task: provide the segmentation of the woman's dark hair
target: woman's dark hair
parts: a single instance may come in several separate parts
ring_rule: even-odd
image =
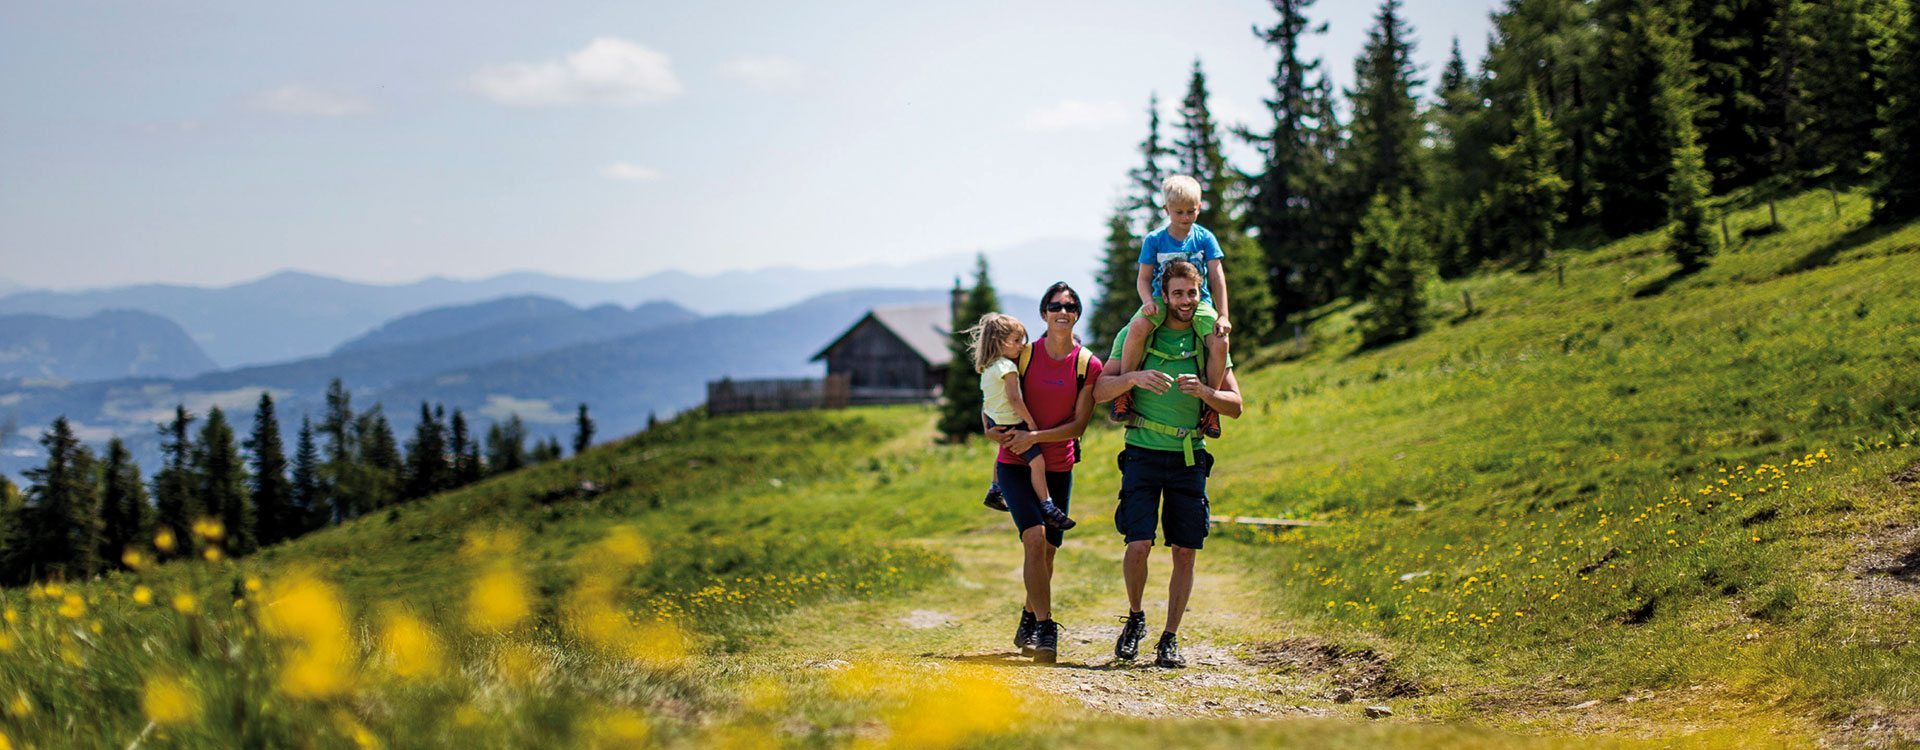
[[[1072,294],[1075,305],[1083,305],[1082,296],[1065,281],[1058,281],[1051,285],[1041,297],[1039,304],[1039,311],[1043,316],[1046,312],[1046,304],[1062,291]]]

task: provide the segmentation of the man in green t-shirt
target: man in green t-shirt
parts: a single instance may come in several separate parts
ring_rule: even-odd
[[[1164,267],[1161,285],[1169,310],[1164,324],[1151,335],[1141,369],[1117,375],[1104,375],[1095,383],[1094,400],[1101,403],[1132,390],[1134,417],[1129,421],[1119,466],[1123,479],[1114,520],[1127,545],[1123,566],[1130,611],[1115,648],[1116,659],[1135,659],[1146,627],[1142,606],[1149,556],[1156,536],[1156,516],[1173,556],[1166,625],[1156,648],[1156,665],[1164,667],[1184,667],[1176,636],[1193,584],[1195,558],[1207,535],[1210,518],[1205,484],[1213,462],[1197,429],[1202,402],[1223,416],[1239,418],[1243,404],[1229,358],[1225,376],[1217,388],[1203,381],[1205,348],[1193,328],[1193,314],[1199,303],[1201,275],[1193,264],[1175,260]],[[1125,339],[1115,338],[1115,357]]]

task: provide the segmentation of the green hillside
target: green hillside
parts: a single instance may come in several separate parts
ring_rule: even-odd
[[[1074,488],[1076,529],[1061,554],[1056,607],[1067,633],[1062,669],[1029,669],[1003,657],[1019,604],[1018,550],[1006,517],[979,507],[990,461],[986,447],[936,444],[932,410],[914,407],[676,420],[639,436],[318,533],[241,561],[179,562],[94,583],[0,592],[0,748],[168,746],[461,747],[688,745],[1153,745],[1195,741],[1361,747],[1732,746],[1920,741],[1920,655],[1911,626],[1920,613],[1920,321],[1920,225],[1864,231],[1865,198],[1812,193],[1779,205],[1786,232],[1739,238],[1765,221],[1764,206],[1732,214],[1733,244],[1704,272],[1677,279],[1656,235],[1558,254],[1540,272],[1500,271],[1434,287],[1432,330],[1401,345],[1362,351],[1349,307],[1324,308],[1297,340],[1241,356],[1248,415],[1227,425],[1211,487],[1215,514],[1311,518],[1329,525],[1278,532],[1227,525],[1206,548],[1186,637],[1196,664],[1180,673],[1106,664],[1124,602],[1111,523],[1119,433],[1094,429]],[[1361,718],[1369,704],[1393,709],[1383,721]],[[1165,589],[1162,555],[1148,600]]]

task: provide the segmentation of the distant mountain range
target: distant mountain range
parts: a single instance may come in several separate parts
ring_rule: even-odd
[[[111,310],[76,319],[33,314],[0,315],[0,379],[98,380],[134,377],[186,377],[217,369],[215,364],[178,325],[162,317],[138,311]]]
[[[482,432],[486,423],[518,413],[536,435],[570,436],[575,404],[588,403],[606,440],[642,429],[649,414],[665,416],[704,402],[706,381],[722,378],[818,376],[824,368],[809,359],[874,305],[948,303],[947,289],[859,290],[830,293],[772,312],[701,317],[675,305],[660,303],[630,309],[608,306],[581,309],[553,299],[522,297],[425,312],[396,320],[342,346],[331,355],[204,374],[184,379],[141,378],[79,383],[0,382],[0,426],[10,421],[19,429],[0,445],[0,472],[16,475],[42,458],[31,440],[57,415],[69,416],[83,439],[99,444],[114,434],[126,439],[149,472],[157,459],[157,425],[179,403],[198,415],[217,404],[244,428],[262,391],[272,391],[290,437],[303,413],[319,417],[328,380],[339,376],[350,389],[357,410],[382,402],[397,431],[411,430],[421,400],[463,409]],[[1038,330],[1037,302],[1031,295],[1002,294],[1003,307]]]
[[[971,284],[972,254],[956,254],[902,265],[879,264],[828,270],[781,268],[699,275],[672,270],[629,281],[597,281],[515,272],[470,282],[435,277],[403,285],[366,284],[291,271],[228,287],[144,285],[85,291],[0,291],[0,314],[37,314],[75,318],[110,309],[140,310],[176,321],[220,367],[229,368],[319,357],[401,316],[442,307],[512,297],[545,297],[579,307],[612,304],[629,307],[651,301],[668,301],[703,315],[748,314],[778,309],[828,292],[865,288],[946,289],[961,275]],[[1054,281],[1065,280],[1092,296],[1091,271],[1098,266],[1098,243],[1081,240],[1042,240],[987,254],[994,281],[1000,291],[1036,295]],[[440,324],[427,321],[424,331]]]

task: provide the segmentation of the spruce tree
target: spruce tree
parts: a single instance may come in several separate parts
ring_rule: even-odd
[[[1241,233],[1228,237],[1224,252],[1223,266],[1231,291],[1231,307],[1233,326],[1230,338],[1242,352],[1251,351],[1251,346],[1268,343],[1277,327],[1272,294],[1265,278],[1267,272],[1266,259],[1259,244],[1252,238]]]
[[[1690,4],[1691,25],[1695,32],[1692,46],[1694,58],[1700,62],[1700,138],[1714,183],[1727,188],[1745,187],[1768,176],[1767,159],[1770,149],[1767,133],[1767,74],[1772,63],[1771,34],[1786,3],[1781,0],[1696,0]]]
[[[32,575],[29,543],[24,528],[24,497],[18,488],[4,475],[0,473],[0,586],[16,586],[28,582]]]
[[[1887,84],[1879,134],[1881,158],[1874,168],[1873,221],[1885,224],[1920,216],[1920,22],[1910,15],[1900,33],[1898,46],[1890,58],[1885,80]]]
[[[46,464],[24,472],[29,484],[23,522],[29,558],[40,577],[83,581],[101,570],[99,517],[100,494],[97,461],[76,436],[69,421],[63,416],[56,419],[40,441],[47,453]]]
[[[298,524],[291,535],[298,536],[325,526],[333,517],[326,489],[322,483],[322,466],[310,419],[303,415],[296,445],[290,490],[292,512],[289,517]]]
[[[1795,109],[1796,148],[1802,172],[1829,171],[1838,179],[1849,180],[1861,174],[1875,145],[1874,134],[1879,121],[1886,58],[1894,49],[1904,4],[1885,0],[1826,0],[1799,4],[1795,40],[1799,46],[1796,79],[1798,105]]]
[[[274,402],[270,393],[263,392],[254,414],[252,430],[244,445],[251,458],[250,486],[255,518],[255,537],[258,545],[265,546],[298,536],[304,531],[305,519],[301,510],[295,505],[292,486],[287,475],[288,465]]]
[[[194,467],[205,515],[220,522],[223,527],[225,551],[234,555],[248,554],[257,548],[256,515],[247,486],[248,478],[238,447],[235,433],[219,406],[210,407],[194,451]]]
[[[453,457],[453,482],[456,487],[467,485],[479,480],[482,475],[482,467],[477,450],[477,442],[471,434],[466,420],[462,411],[456,407],[451,414],[449,449]]]
[[[535,465],[556,461],[563,457],[563,449],[557,437],[550,435],[548,439],[536,442],[529,458],[529,463]]]
[[[1671,223],[1669,252],[1683,268],[1693,270],[1702,267],[1716,250],[1720,239],[1708,220],[1708,202],[1711,198],[1711,179],[1696,123],[1699,108],[1697,95],[1698,77],[1694,71],[1687,42],[1693,34],[1686,20],[1657,5],[1647,10],[1655,28],[1656,57],[1662,61],[1654,104],[1665,131],[1671,160],[1665,197],[1668,219]]]
[[[1169,176],[1161,166],[1160,159],[1174,154],[1173,150],[1164,145],[1160,133],[1160,116],[1157,92],[1150,95],[1148,110],[1148,134],[1136,148],[1141,158],[1141,164],[1128,172],[1133,193],[1127,209],[1138,218],[1136,235],[1145,236],[1159,227],[1164,220],[1162,209],[1158,201],[1158,194],[1165,179]]]
[[[526,432],[524,424],[517,414],[512,414],[506,423],[495,423],[490,426],[487,437],[487,471],[495,475],[512,472],[524,467],[527,463]]]
[[[1138,295],[1135,286],[1138,277],[1139,239],[1132,231],[1126,207],[1118,207],[1109,219],[1104,258],[1097,280],[1100,290],[1098,300],[1091,312],[1090,329],[1094,342],[1109,342],[1127,325],[1139,306]]]
[[[451,486],[452,467],[448,455],[444,424],[424,400],[413,436],[406,446],[406,463],[403,498],[410,500],[427,497]]]
[[[1543,261],[1553,245],[1556,226],[1565,219],[1561,208],[1567,184],[1559,173],[1556,157],[1564,142],[1543,110],[1537,91],[1528,97],[1528,114],[1517,122],[1514,141],[1493,151],[1499,165],[1499,181],[1491,195],[1488,207],[1488,221],[1494,232],[1502,256],[1536,266]]]
[[[1429,199],[1433,221],[1435,260],[1441,275],[1451,277],[1463,274],[1479,259],[1473,250],[1470,230],[1486,194],[1492,191],[1498,169],[1494,148],[1488,136],[1487,112],[1482,103],[1481,81],[1469,71],[1456,37],[1436,91],[1438,101],[1430,111],[1434,142]],[[1547,165],[1558,172],[1558,160]],[[1537,93],[1531,106],[1538,107]]]
[[[1417,197],[1423,194],[1423,166],[1420,162],[1423,128],[1418,114],[1416,88],[1421,84],[1412,58],[1414,45],[1401,13],[1402,0],[1384,0],[1355,67],[1355,88],[1348,93],[1354,111],[1351,127],[1351,157],[1355,162],[1356,193],[1370,201],[1373,195],[1396,196],[1402,189]]]
[[[399,500],[405,470],[399,444],[380,403],[376,403],[372,409],[358,416],[355,421],[355,430],[361,451],[358,457],[359,469],[361,473],[363,506],[365,511],[388,506]]]
[[[193,443],[189,427],[195,419],[182,405],[177,405],[174,418],[160,427],[161,447],[165,462],[161,471],[154,476],[153,485],[156,510],[156,533],[161,527],[170,530],[176,540],[186,540],[193,523],[203,515],[203,505],[198,494],[200,482],[193,472]]]
[[[1425,289],[1430,276],[1430,255],[1425,243],[1425,230],[1419,226],[1417,207],[1409,192],[1403,190],[1392,200],[1383,195],[1375,197],[1363,219],[1355,244],[1382,259],[1371,270],[1372,278],[1366,298],[1367,306],[1358,316],[1363,339],[1367,345],[1378,345],[1411,337],[1420,331],[1425,304]]]
[[[1512,141],[1514,126],[1526,113],[1527,90],[1537,90],[1543,109],[1567,141],[1560,163],[1561,174],[1566,183],[1569,224],[1584,224],[1599,217],[1598,162],[1605,158],[1598,145],[1611,74],[1619,65],[1608,48],[1609,32],[1596,18],[1596,8],[1584,0],[1511,0],[1493,16],[1495,31],[1483,67],[1482,92],[1489,105],[1481,121],[1485,149]],[[1483,222],[1469,223],[1488,235]],[[1481,173],[1492,176],[1490,167]]]
[[[1316,151],[1314,129],[1317,105],[1308,78],[1320,67],[1320,60],[1304,58],[1302,46],[1306,35],[1324,33],[1326,24],[1312,25],[1305,13],[1315,0],[1269,0],[1278,18],[1272,27],[1254,29],[1254,34],[1277,52],[1272,96],[1263,100],[1272,122],[1264,133],[1243,132],[1239,135],[1260,150],[1262,161],[1260,172],[1250,178],[1247,188],[1247,224],[1256,234],[1265,261],[1252,279],[1232,275],[1236,308],[1250,283],[1267,282],[1273,315],[1268,327],[1275,330],[1288,314],[1306,309],[1322,301],[1309,291],[1309,280],[1316,272],[1319,251],[1313,228],[1312,182],[1325,177],[1322,155]],[[1236,312],[1236,325],[1248,325],[1246,313]]]
[[[1661,86],[1666,66],[1682,62],[1663,56],[1668,31],[1659,27],[1663,17],[1652,10],[1653,0],[1602,0],[1596,12],[1606,32],[1609,51],[1615,63],[1610,77],[1595,170],[1600,183],[1600,224],[1611,236],[1623,236],[1653,229],[1663,224],[1675,149],[1669,139],[1674,131],[1660,107]]]
[[[981,433],[983,429],[980,414],[983,396],[979,386],[979,379],[971,364],[973,360],[963,330],[976,324],[981,317],[999,309],[997,295],[991,283],[987,262],[983,254],[976,258],[975,283],[952,321],[949,346],[951,355],[942,396],[941,415],[938,428],[950,441],[964,441],[968,436]]]
[[[1220,134],[1209,108],[1209,96],[1205,74],[1197,58],[1193,66],[1187,93],[1182,102],[1180,127],[1181,137],[1176,140],[1174,150],[1180,172],[1198,180],[1202,190],[1202,208],[1197,222],[1220,238],[1222,242],[1238,232],[1233,220],[1232,204],[1237,197],[1236,175],[1226,161]]]
[[[592,446],[596,427],[590,416],[587,404],[580,403],[577,410],[575,434],[573,440],[574,455],[578,456]]]
[[[363,491],[365,483],[356,462],[358,451],[354,429],[356,419],[351,406],[351,396],[340,379],[336,378],[330,382],[326,395],[326,410],[318,429],[327,439],[325,452],[326,458],[319,485],[328,492],[327,504],[336,523],[358,516],[363,503],[356,493]]]
[[[103,471],[101,512],[101,546],[98,554],[105,567],[124,567],[120,562],[128,550],[144,547],[150,536],[153,524],[153,514],[139,469],[123,441],[116,437],[108,442],[106,462]]]

